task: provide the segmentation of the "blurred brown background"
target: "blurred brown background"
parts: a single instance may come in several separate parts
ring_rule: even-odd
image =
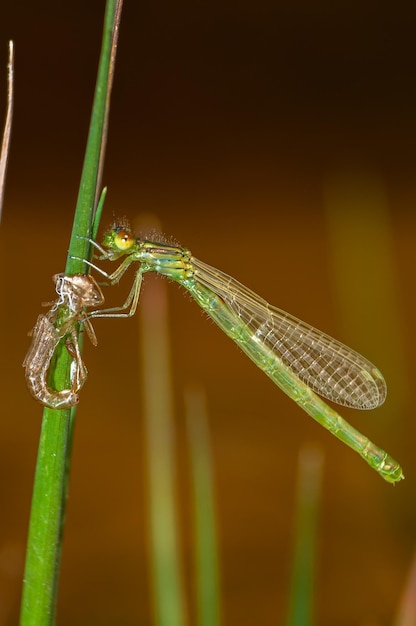
[[[158,215],[164,232],[192,250],[196,256],[234,276],[270,301],[342,340],[373,360],[386,376],[390,391],[385,406],[373,413],[340,410],[341,414],[402,462],[407,480],[393,488],[285,397],[202,313],[175,285],[168,285],[176,406],[180,511],[191,625],[193,617],[188,460],[184,436],[183,389],[187,383],[202,383],[207,391],[218,497],[224,625],[282,624],[287,608],[292,549],[297,456],[304,442],[317,441],[325,452],[316,589],[316,624],[381,625],[393,623],[416,543],[414,424],[414,243],[416,195],[416,107],[414,16],[385,2],[315,2],[137,2],[125,0],[114,86],[104,182],[109,188],[103,220],[104,229],[115,216],[127,216],[132,222],[144,214]],[[104,2],[38,3],[17,0],[3,7],[0,30],[0,107],[5,105],[7,39],[14,38],[16,49],[16,105],[3,220],[0,230],[1,329],[0,516],[0,626],[17,623],[24,553],[41,411],[27,393],[21,365],[41,303],[54,298],[51,276],[64,268],[87,131],[101,37]],[[86,344],[85,357],[90,373],[78,412],[58,611],[58,624],[152,624],[146,541],[146,506],[137,320],[97,320],[98,349]],[[128,279],[107,300],[119,304],[128,288]]]

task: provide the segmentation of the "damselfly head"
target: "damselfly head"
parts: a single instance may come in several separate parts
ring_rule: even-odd
[[[103,244],[104,248],[109,248],[114,251],[126,253],[133,250],[136,244],[136,239],[132,233],[129,230],[122,226],[115,226],[104,235]]]

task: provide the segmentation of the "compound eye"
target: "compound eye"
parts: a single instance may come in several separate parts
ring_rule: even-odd
[[[126,251],[132,248],[135,244],[135,238],[128,231],[120,230],[114,237],[114,242],[116,246],[119,250]]]

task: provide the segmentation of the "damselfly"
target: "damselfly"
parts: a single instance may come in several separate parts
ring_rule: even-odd
[[[53,277],[58,298],[52,303],[47,303],[46,307],[52,305],[48,313],[40,315],[32,332],[32,343],[23,363],[28,387],[33,397],[47,407],[54,409],[61,409],[70,408],[78,403],[78,392],[85,382],[87,375],[87,370],[81,356],[76,325],[79,322],[83,323],[93,345],[98,343],[91,323],[87,317],[85,308],[100,306],[105,301],[100,288],[93,277],[81,274],[70,276],[58,274]],[[51,361],[58,345],[64,338],[66,347],[72,358],[71,373],[71,388],[57,391],[50,388],[48,380]]]
[[[84,259],[83,260],[105,276],[111,284],[117,283],[132,263],[139,263],[131,290],[123,306],[111,309],[91,312],[88,317],[131,317],[136,310],[144,272],[154,271],[169,278],[183,286],[214,321],[247,355],[263,371],[292,399],[320,424],[363,457],[385,480],[393,483],[404,478],[400,465],[384,451],[355,429],[315,394],[342,405],[358,409],[372,409],[382,404],[386,396],[386,384],[380,371],[365,358],[331,337],[271,305],[233,278],[195,258],[189,250],[162,242],[136,238],[125,223],[114,227],[105,234],[102,246],[90,239],[90,243],[102,254],[100,258],[112,261],[125,257],[115,271],[110,274]]]

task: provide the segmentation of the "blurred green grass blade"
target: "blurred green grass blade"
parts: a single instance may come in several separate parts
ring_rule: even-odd
[[[300,450],[298,468],[298,479],[296,499],[295,543],[290,592],[287,626],[310,626],[313,622],[313,605],[314,583],[316,569],[315,562],[317,521],[322,478],[323,456],[321,449],[315,446],[308,445]]]
[[[154,601],[155,621],[156,626],[185,626],[187,621],[183,593],[183,581],[177,523],[177,490],[174,451],[175,447],[175,438],[173,416],[173,397],[171,376],[166,286],[164,282],[159,280],[149,280],[142,288],[141,299],[139,311],[141,356],[143,376],[144,417],[146,431],[149,492],[150,541],[152,580],[152,589]]]
[[[410,389],[406,377],[404,351],[405,342],[397,298],[397,280],[393,257],[392,225],[387,198],[381,177],[369,167],[352,164],[327,175],[324,187],[324,194],[330,251],[329,265],[338,302],[345,342],[364,354],[381,369],[388,381],[388,402],[395,404],[396,410],[405,402],[406,389]],[[390,365],[390,373],[385,368]]]
[[[201,388],[188,388],[185,393],[188,437],[191,457],[191,467],[193,487],[193,502],[196,551],[196,566],[198,621],[198,626],[218,626],[220,622],[220,591],[218,555],[213,468],[209,434],[205,395]]]
[[[54,624],[60,563],[63,526],[70,462],[72,423],[75,410],[60,411],[44,409],[35,475],[25,569],[20,622],[21,626],[48,626]],[[114,65],[114,58],[116,23],[120,16],[121,3],[114,0],[108,0],[106,8],[103,42],[91,124],[74,223],[69,254],[81,254],[85,243],[75,238],[75,234],[89,236],[94,213],[96,188],[103,155],[102,148],[108,112],[109,94],[107,90],[110,83],[108,77]],[[56,365],[51,367],[51,380],[56,389],[68,388],[70,382],[69,372],[71,360],[66,349],[61,347],[56,359]],[[78,262],[68,261],[66,267],[67,274],[82,270]]]

